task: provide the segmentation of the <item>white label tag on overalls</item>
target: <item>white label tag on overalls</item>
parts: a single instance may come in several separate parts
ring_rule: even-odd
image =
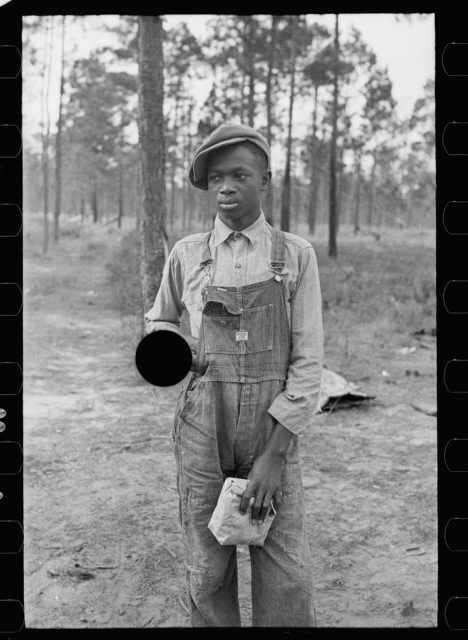
[[[236,341],[243,341],[248,340],[248,331],[236,331]]]

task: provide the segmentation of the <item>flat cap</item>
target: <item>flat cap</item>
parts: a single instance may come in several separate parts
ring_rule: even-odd
[[[195,187],[204,190],[208,189],[206,173],[207,158],[209,153],[222,147],[246,141],[254,143],[265,153],[268,164],[268,170],[270,170],[270,150],[267,141],[263,136],[250,126],[239,124],[223,124],[213,131],[207,139],[200,146],[195,152],[189,170],[189,180]]]

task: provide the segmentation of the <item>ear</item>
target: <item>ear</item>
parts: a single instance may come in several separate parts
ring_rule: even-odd
[[[265,170],[262,177],[262,185],[260,189],[262,191],[266,191],[266,190],[269,185],[271,181],[272,174],[270,170]]]

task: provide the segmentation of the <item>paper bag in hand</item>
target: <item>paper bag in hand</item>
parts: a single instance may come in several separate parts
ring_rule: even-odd
[[[251,521],[251,508],[255,498],[251,499],[250,507],[244,515],[240,513],[239,508],[242,496],[248,484],[248,479],[228,477],[225,481],[216,506],[209,523],[208,527],[221,545],[233,545],[242,544],[258,546],[263,546],[265,540],[276,513],[272,503],[263,523],[253,525]]]

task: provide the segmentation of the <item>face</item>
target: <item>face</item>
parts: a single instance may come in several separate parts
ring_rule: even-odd
[[[253,223],[260,214],[261,193],[266,190],[272,174],[268,171],[263,171],[258,159],[251,153],[249,149],[239,145],[232,145],[220,149],[211,153],[208,158],[207,169],[208,190],[215,198],[219,216],[226,225],[234,229],[242,229]]]

